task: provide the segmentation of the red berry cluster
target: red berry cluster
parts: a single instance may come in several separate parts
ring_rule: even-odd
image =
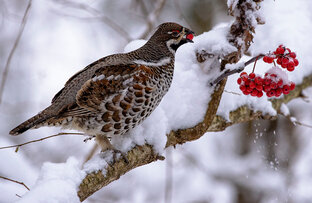
[[[282,45],[281,45],[272,53],[274,54],[267,54],[267,55],[263,57],[263,61],[267,63],[273,63],[275,59],[277,64],[291,72],[292,71],[294,71],[295,67],[298,66],[299,62],[296,58],[296,53],[291,51],[290,49]]]
[[[241,86],[239,87],[243,94],[248,95],[250,94],[251,96],[262,97],[263,95],[263,91],[262,93],[263,87],[263,79],[259,76],[258,76],[254,73],[250,73],[249,76],[246,72],[242,72],[240,75],[240,78],[238,78],[237,83]]]
[[[276,65],[276,63],[289,71],[293,71],[299,63],[296,58],[296,54],[289,49],[282,45],[281,45],[272,53],[267,54],[263,57],[263,61],[267,63],[274,63],[274,66],[265,73],[264,77],[257,75],[254,72],[257,59],[254,63],[254,68],[251,74],[247,74],[246,72],[242,72],[237,80],[240,89],[244,95],[250,95],[256,97],[262,97],[266,92],[267,97],[274,97],[272,96],[278,97],[284,94],[286,95],[295,88],[295,83],[288,80],[287,72],[284,71]]]
[[[289,92],[295,88],[295,84],[292,82],[283,81],[283,79],[276,74],[274,73],[266,73],[264,78],[254,73],[250,73],[249,76],[246,72],[242,72],[237,80],[237,82],[240,86],[239,87],[241,91],[242,91],[244,95],[250,95],[256,97],[261,97],[263,96],[263,92],[265,92],[268,97],[274,97],[272,96],[278,97],[282,95],[280,94],[285,94],[285,95],[289,94]]]
[[[283,80],[279,75],[272,73],[266,73],[263,81],[264,85],[263,87],[263,91],[267,93],[265,94],[269,97],[274,97],[272,96],[278,97],[282,95],[280,94],[285,94],[285,95],[289,94],[289,92],[295,88],[295,84],[292,82],[284,83],[287,81],[283,81]]]

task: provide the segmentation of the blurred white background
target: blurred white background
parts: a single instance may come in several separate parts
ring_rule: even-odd
[[[33,0],[23,34],[11,61],[8,75],[0,106],[0,147],[17,144],[58,133],[60,128],[43,128],[27,132],[19,137],[11,137],[8,133],[11,129],[49,105],[52,98],[63,86],[69,77],[90,63],[106,55],[124,51],[124,47],[132,40],[140,38],[146,39],[160,23],[170,21],[182,24],[200,34],[223,22],[230,22],[234,19],[227,16],[226,0],[160,0],[156,1],[134,0],[90,0],[86,1],[56,0]],[[170,202],[175,203],[198,202],[213,202],[217,203],[234,202],[312,202],[312,131],[310,127],[296,126],[281,115],[277,121],[256,121],[234,126],[220,133],[208,133],[198,140],[166,150],[166,160],[150,164],[133,170],[89,198],[84,202]],[[306,40],[312,31],[312,2],[308,0],[290,1],[292,0],[274,1],[264,1],[263,14],[267,23],[257,28],[254,43],[251,48],[251,53],[272,50],[280,43],[284,43],[297,52],[306,74],[312,74],[312,64],[310,50],[311,42]],[[21,147],[16,154],[13,149],[0,149],[0,175],[23,182],[29,187],[35,184],[40,168],[44,162],[63,163],[72,155],[83,163],[95,143],[91,141],[84,143],[82,136],[69,135],[46,140]],[[22,18],[28,2],[24,0],[0,0],[0,70],[2,74],[10,52],[16,39]],[[312,104],[302,99],[296,99],[288,104],[292,116],[296,117],[299,121],[312,125]],[[22,195],[27,191],[23,186],[0,179],[0,202],[11,202],[19,199],[18,195]],[[312,88],[308,88],[303,92],[309,97],[305,100],[311,99]],[[237,79],[233,75],[228,84],[232,84]],[[298,82],[303,78],[292,78]]]

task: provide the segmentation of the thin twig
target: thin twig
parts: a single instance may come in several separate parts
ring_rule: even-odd
[[[253,70],[252,68],[252,73],[254,73],[256,66],[257,61],[259,57],[260,56],[256,57],[256,59],[254,63]]]
[[[28,18],[29,11],[31,7],[32,0],[29,0],[28,4],[25,11],[21,24],[19,30],[17,37],[7,59],[2,76],[2,78],[0,88],[0,105],[2,102],[2,100],[4,88],[6,83],[7,77],[9,70],[10,65],[12,58],[19,43],[23,32],[27,21],[27,16]]]
[[[181,8],[179,2],[179,0],[173,0],[174,6],[180,15],[183,20],[184,20],[188,27],[192,30],[194,30],[192,27],[190,22],[189,22],[184,14],[184,13]]]
[[[292,123],[305,127],[312,128],[312,125],[307,124],[297,121],[291,121]]]
[[[224,92],[232,94],[241,96],[242,95],[236,92],[225,90],[224,91]]]
[[[144,15],[149,14],[145,17],[146,21],[147,27],[145,31],[143,32],[139,38],[144,39],[147,37],[153,28],[156,20],[157,20],[165,4],[166,0],[160,0],[155,3],[156,4],[154,9],[150,14],[146,13],[143,12]],[[143,0],[141,5],[142,7],[145,6]],[[145,9],[147,8],[142,8],[142,10]]]
[[[93,157],[97,150],[98,150],[99,146],[98,144],[94,144],[94,145],[87,155],[83,163],[83,165],[87,162]]]
[[[139,0],[139,3],[141,8],[142,14],[146,17],[147,17],[149,12],[148,13],[148,9],[147,9],[143,0]]]
[[[58,1],[64,4],[64,5],[68,5],[72,7],[72,8],[81,9],[97,17],[98,18],[107,25],[114,30],[128,41],[128,42],[132,40],[132,39],[128,33],[120,26],[108,17],[102,15],[102,12],[86,4],[74,2],[75,1],[60,1],[60,0]],[[74,17],[76,16],[71,16]],[[67,16],[69,16],[68,14]]]
[[[238,69],[228,70],[225,71],[218,77],[212,82],[209,84],[212,86],[219,83],[221,81],[225,78],[233,74],[241,72],[243,69],[244,71],[245,66],[243,67],[239,67]]]
[[[244,63],[244,65],[232,70],[228,70],[228,69],[226,70],[218,77],[212,82],[211,81],[210,85],[214,85],[217,84],[225,78],[233,74],[238,73],[244,70],[245,67],[261,58],[265,56],[264,54],[258,54],[260,55],[256,56]]]
[[[257,56],[252,58],[246,62],[245,63],[245,67],[254,62],[258,60],[259,60],[265,56],[264,54],[260,54]]]
[[[18,184],[22,185],[29,191],[30,191],[29,187],[28,187],[22,182],[18,181],[8,178],[1,176],[0,177],[2,179],[7,180]]]
[[[280,111],[279,112],[278,114],[283,116],[289,120],[289,121],[295,125],[299,125],[305,127],[312,128],[312,125],[306,124],[296,120],[296,118],[291,116],[292,115],[286,114],[286,115]],[[295,119],[292,119],[293,118]]]
[[[20,144],[8,146],[2,147],[0,147],[0,151],[2,149],[15,148],[16,146],[16,153],[18,150],[20,146],[21,148],[21,146],[36,142],[37,142],[47,139],[58,136],[65,135],[86,135],[83,133],[59,133],[54,135],[53,135],[42,138],[35,140],[30,141]]]
[[[312,125],[306,124],[296,120],[292,119],[292,116],[288,115],[289,116],[286,116],[282,114],[280,114],[286,117],[289,121],[295,125],[297,125],[305,127],[312,128]]]

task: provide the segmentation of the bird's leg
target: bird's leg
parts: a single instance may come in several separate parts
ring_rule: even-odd
[[[96,139],[95,137],[97,143],[101,148],[101,152],[103,152],[108,150],[112,150],[113,152],[113,160],[115,161],[117,160],[116,155],[117,153],[121,154],[122,158],[124,159],[126,163],[130,163],[129,162],[125,153],[124,153],[119,150],[115,149],[113,145],[112,145],[107,137],[108,136],[102,135],[96,135]]]
[[[82,141],[86,142],[88,141],[91,140],[97,136],[91,135],[93,136],[89,136]]]

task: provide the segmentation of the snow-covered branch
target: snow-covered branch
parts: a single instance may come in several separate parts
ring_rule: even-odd
[[[112,153],[108,151],[98,154],[85,164],[82,169],[76,158],[69,158],[67,162],[59,164],[45,163],[41,170],[38,180],[34,186],[30,185],[30,191],[23,195],[21,202],[45,201],[46,198],[55,199],[61,202],[76,202],[83,201],[99,190],[122,176],[134,168],[159,160],[164,160],[163,153],[166,148],[198,139],[208,132],[224,131],[228,127],[241,123],[261,119],[266,120],[277,119],[278,114],[286,115],[291,119],[289,111],[286,105],[290,100],[303,97],[302,91],[312,85],[312,74],[304,68],[311,63],[300,64],[306,72],[293,71],[295,75],[292,79],[296,84],[296,88],[287,95],[281,96],[275,99],[269,99],[265,96],[258,98],[235,93],[239,90],[235,77],[226,77],[242,69],[247,64],[241,61],[246,59],[245,55],[248,49],[248,55],[256,56],[265,51],[261,45],[258,50],[249,49],[255,33],[257,31],[256,41],[259,34],[257,26],[263,22],[258,12],[261,0],[228,0],[229,13],[236,19],[232,24],[217,27],[211,31],[195,36],[193,44],[187,44],[178,49],[176,56],[175,72],[173,82],[169,91],[155,111],[140,125],[122,137],[112,137],[112,144],[119,150],[125,153],[128,160],[120,159],[114,162]],[[124,50],[129,51],[144,41],[132,41]],[[248,67],[244,70],[248,72]],[[241,179],[241,175],[236,178]]]
[[[214,51],[208,50],[207,47],[195,50],[196,54],[197,62],[203,64],[207,63],[211,66],[216,69],[217,65],[211,62],[215,56],[217,58],[222,58],[221,64],[219,64],[219,71],[225,69],[225,65],[229,63],[237,63],[249,47],[253,38],[253,34],[257,23],[261,21],[257,12],[259,1],[254,1],[247,0],[243,1],[229,1],[228,4],[231,13],[236,19],[227,32],[226,37],[229,43],[236,48],[236,50]],[[95,192],[121,176],[132,169],[163,158],[156,153],[151,145],[147,144],[140,146],[136,146],[127,153],[128,163],[121,159],[104,169],[88,173],[79,186],[78,196],[82,202],[84,200]],[[226,127],[231,125],[216,115],[224,88],[226,83],[226,78],[218,84],[212,92],[205,115],[203,120],[192,127],[183,129],[173,130],[167,134],[167,140],[166,147],[173,146],[197,139],[204,135],[207,131],[211,131],[218,126],[222,127],[222,131]],[[240,119],[239,117],[235,117],[236,120],[231,121],[231,124],[239,123]],[[252,116],[250,120],[257,118],[252,113],[248,116]]]
[[[269,120],[273,120],[277,119],[277,115],[272,115],[264,113],[263,112],[254,110],[246,105],[240,107],[233,111],[231,111],[229,116],[230,120],[227,120],[221,116],[217,115],[214,117],[213,121],[209,127],[207,131],[210,132],[222,131],[226,128],[233,125],[254,120],[262,119]],[[297,85],[295,90],[290,93],[282,98],[274,99],[270,100],[271,104],[272,102],[272,107],[279,113],[281,112],[281,108],[282,104],[286,104],[292,100],[298,98],[302,97],[301,96],[302,91],[308,87],[312,86],[312,74],[304,78],[302,83]]]
[[[230,112],[230,122],[221,116],[216,115],[216,109],[220,100],[226,80],[224,80],[214,93],[205,117],[204,121],[191,128],[174,131],[167,135],[168,139],[166,147],[172,146],[194,140],[199,138],[207,132],[223,131],[228,127],[236,124],[261,119],[270,120],[277,119],[277,116],[266,114],[260,111],[256,111],[245,105],[240,107],[235,110]],[[128,164],[122,159],[111,165],[106,168],[106,173],[104,176],[101,170],[90,173],[86,176],[80,185],[78,195],[81,201],[84,200],[95,192],[113,181],[117,180],[120,176],[133,169],[139,166],[151,163],[151,162],[165,159],[154,152],[152,146],[146,144],[146,145],[134,147],[127,155],[129,162]],[[287,103],[293,99],[300,98],[302,90],[312,85],[312,75],[305,77],[301,84],[297,85],[296,89],[286,96],[280,99],[275,99],[271,100],[272,106],[279,112],[282,104]]]

